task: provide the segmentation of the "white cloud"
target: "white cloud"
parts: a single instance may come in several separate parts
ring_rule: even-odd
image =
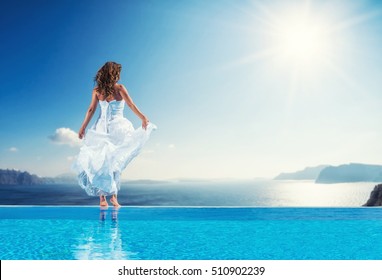
[[[50,139],[55,143],[61,145],[68,145],[72,147],[81,145],[81,141],[78,137],[77,133],[72,130],[69,128],[57,128],[54,135],[49,136]]]
[[[77,156],[67,156],[67,160],[70,161],[74,161],[72,160],[76,159]]]
[[[10,147],[8,150],[8,151],[13,152],[18,152],[18,148],[14,147]]]
[[[174,144],[170,144],[169,143],[168,148],[171,148],[169,149],[175,148],[175,145]]]

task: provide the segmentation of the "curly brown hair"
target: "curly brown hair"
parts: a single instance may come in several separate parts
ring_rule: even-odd
[[[113,94],[114,90],[114,86],[117,81],[118,81],[120,77],[120,73],[122,69],[122,65],[115,62],[113,62],[109,61],[104,64],[98,71],[94,79],[94,80],[97,84],[96,90],[106,98]]]

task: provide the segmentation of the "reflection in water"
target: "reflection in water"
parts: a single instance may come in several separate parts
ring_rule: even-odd
[[[86,221],[85,220],[77,241],[78,245],[75,246],[74,257],[76,259],[129,259],[134,253],[124,250],[123,246],[121,229],[118,223],[118,214],[119,208],[114,208],[110,210],[101,207],[98,221],[94,220]],[[107,217],[110,216],[110,219]]]

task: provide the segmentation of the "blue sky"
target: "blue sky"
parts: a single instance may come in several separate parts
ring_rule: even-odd
[[[90,100],[94,74],[106,61],[117,61],[123,65],[121,80],[138,106],[158,127],[142,153],[124,172],[124,178],[141,179],[196,178],[238,178],[271,177],[283,171],[291,171],[313,165],[355,162],[381,164],[382,146],[381,111],[382,91],[382,3],[378,1],[217,1],[190,0],[186,1],[67,1],[10,1],[2,5],[0,13],[0,27],[2,38],[0,49],[2,65],[1,77],[0,150],[0,168],[14,168],[28,171],[43,176],[55,176],[69,171],[71,162],[79,150],[73,135],[80,127]],[[127,108],[125,113],[135,126],[140,126],[139,119]],[[91,123],[99,116],[97,111]]]

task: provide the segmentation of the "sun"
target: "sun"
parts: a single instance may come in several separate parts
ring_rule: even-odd
[[[306,16],[301,16],[298,14],[291,14],[280,19],[271,34],[272,40],[272,48],[276,50],[275,54],[277,55],[279,60],[291,64],[304,66],[305,68],[309,67],[314,68],[318,66],[318,64],[330,56],[331,41],[329,29],[325,20],[321,19],[313,19]]]
[[[343,4],[335,1],[324,4],[319,1],[304,0],[298,1],[270,1],[266,4],[262,1],[253,0],[252,5],[253,9],[245,10],[249,18],[243,26],[239,25],[249,39],[249,46],[254,48],[253,52],[249,50],[245,55],[229,63],[227,67],[232,67],[244,65],[257,65],[263,69],[263,73],[269,73],[269,81],[280,79],[289,83],[289,87],[285,90],[292,98],[297,92],[310,94],[314,91],[306,89],[314,88],[326,79],[333,79],[333,74],[353,88],[360,88],[354,82],[344,64],[353,59],[352,54],[359,55],[358,44],[362,46],[362,42],[356,41],[352,29],[356,29],[359,25],[364,24],[381,16],[382,10],[377,10],[354,15],[355,6]]]
[[[315,59],[325,55],[328,46],[327,35],[325,34],[323,26],[317,25],[313,25],[308,22],[302,20],[293,23],[289,23],[281,27],[279,38],[277,38],[279,46],[283,54],[287,57],[297,60],[307,61]]]

